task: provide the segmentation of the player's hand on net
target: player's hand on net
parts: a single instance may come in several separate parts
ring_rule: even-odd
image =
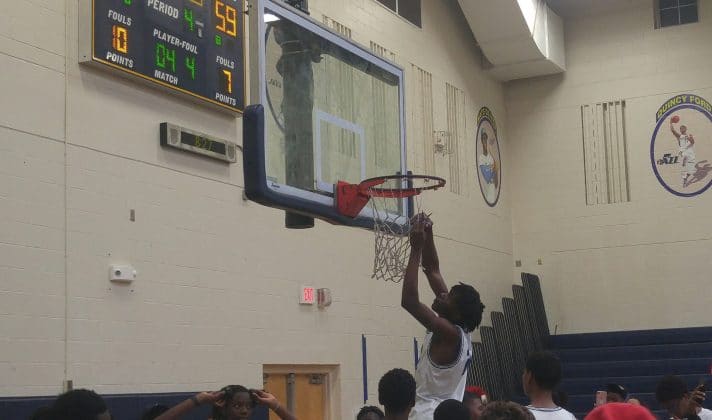
[[[420,249],[423,247],[425,240],[425,233],[426,221],[427,217],[424,213],[419,213],[411,218],[410,244],[412,248],[416,249]]]
[[[423,218],[424,230],[428,235],[432,235],[433,225],[434,224],[431,218],[430,219],[430,214],[427,214],[421,213]]]

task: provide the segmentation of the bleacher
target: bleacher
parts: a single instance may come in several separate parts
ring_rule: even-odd
[[[507,399],[524,404],[528,402],[521,389],[521,378],[527,353],[545,348],[558,354],[563,364],[563,380],[559,388],[569,395],[567,409],[581,419],[592,409],[596,390],[603,390],[608,382],[622,385],[660,418],[667,418],[666,413],[660,411],[654,395],[656,383],[664,374],[674,374],[683,378],[691,389],[696,386],[701,378],[709,378],[712,361],[712,327],[613,332],[582,334],[550,335],[538,276],[522,273],[522,285],[513,285],[513,298],[503,298],[502,311],[491,312],[492,326],[480,327],[482,343],[474,343],[475,358],[467,382],[484,386],[492,400]]]

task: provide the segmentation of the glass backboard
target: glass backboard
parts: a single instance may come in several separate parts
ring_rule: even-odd
[[[402,69],[332,31],[283,3],[264,0],[259,2],[251,22],[258,30],[259,38],[253,44],[251,74],[260,78],[251,101],[262,106],[253,106],[245,116],[245,181],[248,198],[267,205],[341,224],[368,227],[372,225],[371,211],[367,206],[356,219],[345,218],[335,210],[334,189],[338,181],[357,183],[368,178],[406,172]],[[391,210],[398,220],[407,221],[408,205],[394,200]]]

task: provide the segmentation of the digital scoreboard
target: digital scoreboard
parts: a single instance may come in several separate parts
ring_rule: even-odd
[[[80,4],[85,8],[80,15],[81,45],[82,62],[118,71],[129,76],[135,76],[167,88],[236,112],[242,112],[245,104],[245,51],[244,0],[81,0]]]

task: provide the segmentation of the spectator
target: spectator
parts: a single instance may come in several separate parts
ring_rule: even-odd
[[[628,392],[626,390],[622,385],[611,383],[606,384],[606,393],[607,391],[606,402],[609,403],[615,403],[626,402],[628,396]]]
[[[375,406],[363,406],[359,412],[356,417],[356,420],[384,420],[385,415],[381,409]]]
[[[656,420],[656,417],[645,408],[639,405],[629,404],[617,402],[612,402],[600,406],[596,408],[585,417],[585,420]]]
[[[553,391],[559,383],[562,375],[561,370],[561,364],[558,358],[552,352],[536,352],[529,355],[522,378],[523,386],[525,394],[529,397],[531,403],[527,408],[534,416],[538,420],[575,420],[575,417],[571,413],[557,405],[553,400]]]
[[[282,420],[296,420],[295,416],[284,407],[280,403],[272,394],[259,390],[250,390],[240,385],[229,385],[216,392],[202,392],[195,395],[173,407],[156,418],[156,420],[176,420],[199,406],[209,404],[213,406],[211,420],[236,420],[249,418],[255,405],[259,404],[267,406]]]
[[[408,419],[411,410],[415,404],[416,388],[415,378],[407,371],[403,369],[396,368],[391,370],[382,376],[378,385],[378,393],[379,403],[385,407],[385,420],[404,420]]]
[[[474,386],[470,386],[465,389],[463,400],[463,404],[467,407],[470,414],[470,420],[478,420],[480,417],[485,407],[486,398],[486,394],[484,390],[480,387]]]
[[[662,408],[668,411],[670,415],[676,418],[686,418],[690,420],[698,418],[704,420],[712,420],[712,411],[702,408],[701,403],[705,398],[705,393],[698,387],[694,391],[689,392],[685,383],[681,378],[673,375],[668,375],[661,379],[657,385],[656,392],[656,398]]]
[[[82,389],[76,389],[60,395],[53,403],[49,417],[53,420],[111,420],[111,415],[107,406],[102,397],[92,390]]]
[[[528,420],[529,417],[526,409],[517,404],[512,402],[496,401],[486,405],[482,414],[479,420]]]
[[[468,410],[462,402],[452,399],[448,399],[439,404],[438,406],[434,411],[433,420],[469,420],[470,414]]]

